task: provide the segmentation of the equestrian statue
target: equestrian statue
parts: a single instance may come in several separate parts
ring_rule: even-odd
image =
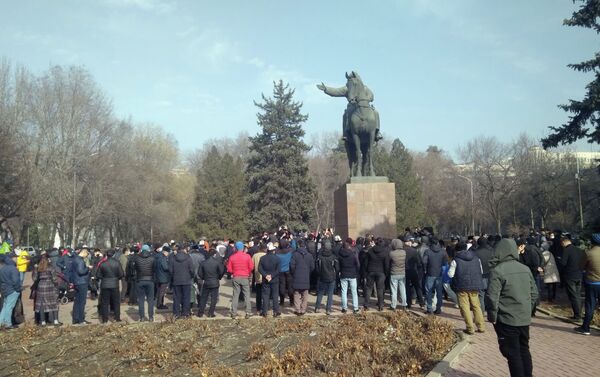
[[[343,116],[343,133],[342,139],[344,142],[352,177],[371,176],[375,176],[372,160],[372,151],[374,144],[382,138],[379,129],[379,113],[375,109],[371,103],[374,99],[373,93],[362,81],[358,73],[353,71],[349,74],[345,74],[347,80],[346,85],[338,88],[328,87],[322,83],[316,86],[329,96],[336,97],[346,97],[348,104]]]

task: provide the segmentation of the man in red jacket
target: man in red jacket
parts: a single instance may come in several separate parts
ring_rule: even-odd
[[[245,248],[243,242],[239,241],[235,243],[235,253],[228,259],[227,270],[232,276],[233,286],[233,293],[231,311],[231,318],[236,318],[240,292],[243,291],[244,297],[246,315],[245,318],[249,318],[251,315],[250,288],[251,277],[254,266],[252,259],[245,251]]]

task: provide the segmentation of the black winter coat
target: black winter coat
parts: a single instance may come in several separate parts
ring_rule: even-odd
[[[407,277],[418,278],[422,277],[423,273],[423,265],[421,257],[418,251],[414,248],[405,246],[406,256],[406,273]]]
[[[258,267],[258,270],[262,277],[263,284],[267,282],[266,277],[267,275],[271,275],[271,282],[277,282],[279,278],[281,259],[277,255],[272,252],[269,252],[260,259]]]
[[[564,249],[562,257],[560,263],[563,269],[564,277],[567,280],[582,280],[582,273],[584,265],[586,258],[585,252],[572,244]]]
[[[337,277],[339,270],[339,263],[336,255],[330,250],[323,250],[320,254],[317,260],[316,265],[316,270],[319,276],[319,280],[325,283],[329,283],[335,281]]]
[[[220,285],[220,281],[223,276],[225,272],[225,268],[221,260],[214,257],[209,257],[200,264],[198,271],[198,281],[204,281],[203,287],[208,288],[218,288]]]
[[[182,251],[180,251],[170,258],[170,272],[172,281],[172,285],[191,285],[196,273],[193,268],[192,258],[186,253]]]
[[[448,258],[444,250],[443,250],[437,245],[433,245],[425,251],[423,259],[423,263],[425,270],[426,275],[429,277],[441,277],[442,273],[442,266],[448,262]]]
[[[381,245],[376,245],[368,251],[366,262],[366,269],[367,273],[381,273],[386,274],[389,270],[390,262],[389,253],[389,249]]]
[[[134,257],[134,262],[135,274],[137,281],[154,281],[154,269],[155,257],[149,252],[145,251],[138,254]]]
[[[290,270],[293,276],[292,285],[293,289],[300,290],[305,290],[310,289],[310,275],[314,269],[315,264],[312,255],[304,248],[300,248],[294,252],[292,258],[290,265]]]
[[[350,279],[354,278],[358,278],[360,273],[360,264],[357,250],[353,249],[341,249],[338,258],[339,263],[340,277]]]
[[[96,274],[96,278],[101,281],[100,289],[111,289],[118,288],[120,279],[124,276],[121,265],[116,259],[112,258],[108,258],[103,262],[101,262],[97,269]]]
[[[490,269],[489,262],[492,258],[493,256],[493,249],[491,248],[486,244],[479,247],[475,252],[476,254],[479,258],[480,259],[483,271],[483,276],[484,278],[488,278]]]

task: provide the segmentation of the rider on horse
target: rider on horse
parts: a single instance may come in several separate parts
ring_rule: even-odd
[[[350,75],[346,74],[347,82],[345,86],[337,88],[329,87],[322,83],[316,86],[330,96],[337,97],[346,97],[348,101],[348,104],[343,116],[343,134],[342,138],[345,142],[350,139],[350,118],[355,111],[362,107],[370,107],[377,116],[377,120],[379,115],[371,103],[374,99],[373,93],[367,86],[363,84],[357,73],[353,71]],[[360,80],[361,85],[359,90],[350,90],[353,80]],[[378,141],[382,139],[379,128],[379,123],[378,121],[375,136],[375,141]]]

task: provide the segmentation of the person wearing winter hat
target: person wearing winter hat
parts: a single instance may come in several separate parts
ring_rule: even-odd
[[[258,267],[258,270],[261,275],[262,281],[261,291],[262,295],[261,316],[266,317],[269,307],[272,301],[273,315],[275,317],[281,316],[279,304],[279,288],[280,258],[274,252],[278,249],[270,241],[267,245],[267,254],[260,259]]]
[[[138,313],[140,322],[148,320],[151,322],[154,320],[154,302],[155,296],[154,287],[155,259],[150,250],[151,250],[149,245],[146,244],[142,246],[142,251],[134,257],[135,273],[136,279],[137,281],[136,286],[138,302]],[[145,315],[145,301],[147,302],[148,308],[148,316]]]
[[[246,318],[251,317],[250,286],[251,277],[254,266],[252,259],[248,254],[244,252],[245,248],[243,241],[237,241],[235,244],[235,253],[229,257],[227,264],[227,271],[232,275],[233,289],[233,294],[231,306],[231,317],[236,319],[240,293],[243,292],[245,298],[244,302],[245,304]]]
[[[586,271],[584,283],[585,295],[585,312],[582,326],[575,328],[574,330],[579,333],[585,335],[590,335],[590,324],[593,318],[597,306],[600,301],[600,233],[594,233],[592,236],[592,248],[586,252],[585,267],[585,271]]]
[[[257,312],[262,312],[262,285],[263,283],[262,276],[258,270],[259,263],[261,258],[265,256],[267,251],[267,245],[263,244],[259,244],[257,250],[252,256],[252,261],[254,265],[254,272],[253,272],[255,292],[256,292],[256,308]]]

